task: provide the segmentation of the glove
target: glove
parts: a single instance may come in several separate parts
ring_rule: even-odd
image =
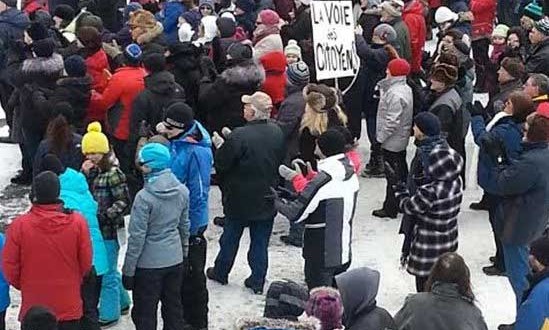
[[[295,169],[291,169],[291,168],[285,165],[280,165],[278,170],[281,177],[290,182],[298,175],[302,174],[301,169],[296,163],[294,166]]]
[[[228,138],[229,136],[232,132],[232,130],[231,129],[227,127],[223,127],[221,132],[224,138]]]
[[[139,129],[138,136],[141,137],[150,137],[151,135],[151,126],[144,120],[142,120],[140,124]]]
[[[102,45],[103,49],[108,56],[113,59],[122,54],[122,52],[119,47],[116,41],[117,40],[113,40],[112,44],[107,43],[103,43]]]
[[[502,165],[507,163],[507,156],[505,146],[501,138],[493,136],[488,136],[490,137],[485,138],[483,142],[483,148],[488,154],[496,163],[498,165]]]
[[[216,149],[218,149],[224,144],[225,140],[216,132],[214,132],[211,139],[213,144],[214,145]]]
[[[477,116],[484,116],[485,112],[485,110],[483,106],[480,101],[476,100],[473,105],[472,103],[467,104],[467,109],[471,115],[472,117]]]
[[[123,286],[126,290],[131,291],[134,289],[135,283],[134,277],[132,276],[123,275],[122,278],[122,282]]]

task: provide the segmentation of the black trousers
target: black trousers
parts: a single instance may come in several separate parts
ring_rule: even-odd
[[[99,321],[98,304],[101,290],[102,276],[97,276],[94,268],[87,277],[85,277],[81,287],[81,295],[83,303],[83,316],[81,320],[81,330],[100,330]]]
[[[350,262],[338,267],[323,267],[320,263],[305,259],[304,270],[305,277],[305,281],[309,290],[317,287],[326,286],[336,287],[335,282],[335,276],[344,272],[349,268]]]
[[[60,321],[59,320],[57,329],[60,330],[81,330],[81,324],[80,320],[73,320],[71,321]]]
[[[488,54],[490,43],[490,38],[483,38],[478,40],[473,41],[472,44],[473,58],[475,62],[476,80],[475,86],[484,90],[485,86],[485,73],[486,67],[489,63],[490,60]]]
[[[408,168],[406,160],[406,150],[399,152],[394,152],[384,149],[382,149],[383,158],[386,163],[390,164],[397,174],[398,174],[400,181],[406,181],[408,174]],[[392,186],[387,181],[386,188],[386,195],[385,200],[383,204],[383,208],[388,215],[395,216],[397,215],[399,210]],[[385,169],[386,177],[388,177],[387,173],[387,169]]]
[[[485,193],[488,203],[489,211],[488,209],[490,223],[493,233],[496,250],[494,266],[500,270],[505,271],[505,265],[503,247],[501,240],[498,233],[497,227],[497,223],[496,212],[501,199],[500,197],[486,193]]]
[[[203,229],[199,231],[199,235],[194,235],[190,237],[188,257],[187,264],[187,268],[184,272],[181,289],[181,296],[184,314],[184,318],[186,323],[198,329],[208,328],[208,299],[207,280],[205,274],[205,267],[207,251],[207,242],[203,235],[206,228]]]
[[[426,290],[426,288],[425,288],[428,278],[428,277],[417,276],[415,277],[416,281],[416,289],[418,293],[421,292],[425,292]]]
[[[159,269],[136,269],[135,278],[135,286],[132,292],[134,306],[131,313],[132,320],[137,330],[157,330],[157,314],[158,304],[160,301],[162,306],[161,312],[164,325],[163,330],[180,330],[184,327],[183,311],[180,292],[183,273],[183,268],[182,263],[178,265]]]

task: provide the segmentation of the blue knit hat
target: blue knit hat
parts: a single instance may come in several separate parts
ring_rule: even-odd
[[[169,149],[165,145],[158,143],[148,143],[139,151],[139,160],[140,164],[148,167],[154,172],[163,170],[169,167],[171,157]]]
[[[440,135],[441,131],[441,127],[439,118],[435,115],[429,112],[422,112],[415,116],[414,121],[415,125],[427,136],[435,136]]]
[[[124,49],[124,55],[126,59],[132,63],[138,63],[141,61],[142,57],[142,51],[139,45],[133,43],[129,45]]]
[[[288,65],[286,72],[288,81],[293,85],[299,87],[304,86],[308,84],[310,80],[310,72],[308,67],[306,63],[301,61]]]
[[[86,76],[87,72],[87,69],[86,64],[84,58],[79,55],[71,55],[64,60],[64,64],[65,70],[68,76],[73,77],[82,77]]]

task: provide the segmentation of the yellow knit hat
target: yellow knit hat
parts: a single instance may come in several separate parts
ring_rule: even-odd
[[[102,129],[100,122],[93,122],[88,125],[87,129],[87,133],[83,136],[81,145],[83,154],[107,154],[110,150],[109,146],[109,142],[105,134],[101,133]]]

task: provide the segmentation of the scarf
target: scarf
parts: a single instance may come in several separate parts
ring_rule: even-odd
[[[277,25],[269,25],[261,24],[254,30],[253,35],[253,45],[255,45],[260,41],[266,37],[273,34],[279,34],[280,32],[280,27]]]

